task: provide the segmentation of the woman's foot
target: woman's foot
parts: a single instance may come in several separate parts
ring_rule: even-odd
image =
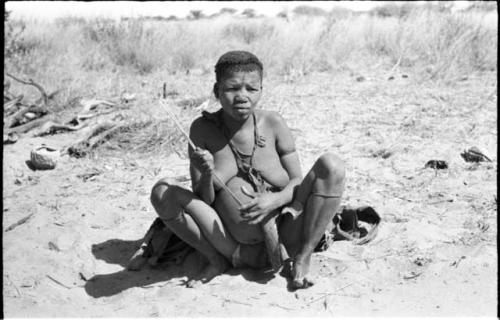
[[[205,283],[207,283],[217,276],[222,274],[230,268],[229,262],[222,256],[218,255],[210,260],[204,268],[196,277],[192,279],[187,282],[187,288],[193,288]]]
[[[298,254],[294,259],[292,268],[291,272],[292,276],[292,289],[303,289],[311,287],[314,283],[308,275],[310,262],[311,258],[311,254],[305,256]]]

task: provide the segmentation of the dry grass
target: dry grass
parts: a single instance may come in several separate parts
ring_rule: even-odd
[[[496,40],[497,22],[483,23],[486,13],[478,12],[452,13],[421,9],[414,11],[402,18],[392,17],[384,18],[367,15],[350,15],[339,18],[333,15],[322,17],[299,16],[288,22],[278,18],[262,18],[240,19],[227,17],[190,21],[155,21],[133,20],[117,21],[100,18],[87,20],[69,17],[50,23],[35,21],[25,21],[26,28],[22,38],[26,59],[12,61],[9,67],[19,70],[44,72],[48,66],[63,65],[73,72],[78,69],[107,71],[119,67],[130,68],[137,73],[148,74],[165,68],[170,72],[182,72],[195,68],[210,70],[215,59],[227,49],[242,48],[257,52],[272,73],[288,73],[295,69],[307,69],[303,71],[323,71],[329,67],[346,63],[359,63],[359,55],[366,56],[374,55],[396,61],[401,55],[406,66],[423,65],[439,66],[453,59],[453,68],[467,72],[471,69],[496,69]],[[12,21],[7,23],[15,24],[20,22]],[[439,77],[447,76],[445,71]]]
[[[297,16],[288,21],[278,18],[258,18],[244,19],[227,16],[190,21],[168,21],[89,19],[69,17],[52,22],[30,21],[7,21],[7,26],[14,30],[25,28],[14,40],[16,49],[5,60],[6,69],[23,77],[36,79],[50,91],[63,88],[58,98],[61,104],[57,109],[64,109],[74,97],[118,98],[124,91],[139,93],[146,114],[155,107],[161,83],[170,78],[169,89],[180,92],[180,96],[195,100],[204,99],[210,92],[214,62],[226,50],[245,49],[256,53],[263,61],[267,78],[276,76],[292,82],[316,72],[339,73],[347,71],[353,74],[387,74],[395,65],[423,81],[452,81],[479,72],[497,70],[497,36],[498,22],[493,12],[476,11],[453,13],[427,9],[407,11],[400,17],[382,17],[370,15],[355,15]],[[169,125],[151,116],[140,128],[130,128],[129,136],[116,143],[117,147],[147,143],[163,145],[175,144]],[[189,72],[201,78],[179,77]],[[186,127],[192,118],[187,117]]]

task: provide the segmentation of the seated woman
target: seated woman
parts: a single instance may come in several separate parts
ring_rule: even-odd
[[[345,173],[343,161],[329,153],[322,155],[303,179],[299,161],[292,135],[283,118],[276,112],[257,109],[262,91],[263,66],[257,57],[246,51],[230,51],[221,56],[215,67],[216,79],[213,90],[222,107],[219,111],[212,113],[205,112],[191,124],[190,137],[197,148],[189,148],[192,191],[182,188],[162,179],[152,188],[151,201],[158,215],[169,229],[207,258],[209,263],[196,282],[207,282],[228,269],[231,263],[235,266],[245,265],[256,268],[262,268],[274,261],[272,256],[276,254],[265,244],[274,227],[279,237],[282,257],[288,266],[294,288],[306,288],[313,284],[308,274],[311,257],[313,251],[339,207],[344,186]]]

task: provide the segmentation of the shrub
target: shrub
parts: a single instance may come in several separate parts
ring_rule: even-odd
[[[222,8],[219,12],[220,14],[224,14],[229,13],[227,14],[232,14],[236,13],[237,10],[233,8],[229,8],[225,7],[227,8]]]
[[[4,35],[4,54],[5,58],[10,58],[16,55],[25,55],[30,48],[25,43],[23,38],[23,34],[27,25],[23,21],[19,20],[13,20],[9,19],[10,12],[6,11],[4,15],[4,28],[5,26]]]
[[[112,62],[119,66],[130,66],[141,74],[149,73],[156,67],[160,67],[163,63],[163,59],[157,57],[158,49],[154,39],[152,29],[145,29],[145,23],[139,19],[132,19],[125,21],[116,22],[105,19],[96,19],[86,24],[84,29],[87,37],[90,41],[95,43],[102,48],[110,58]]]
[[[242,15],[248,18],[254,18],[256,15],[256,13],[254,9],[248,9],[250,8],[246,9],[242,12]]]
[[[475,1],[466,9],[469,11],[481,11],[488,12],[497,11],[498,7],[497,6],[497,2],[495,1]]]
[[[371,10],[371,14],[383,18],[394,17],[399,18],[403,18],[407,17],[410,13],[414,5],[408,1],[403,4],[389,3],[384,5],[378,6]]]
[[[225,26],[223,33],[224,37],[237,39],[242,41],[247,44],[250,44],[260,38],[264,38],[269,37],[273,34],[274,30],[274,25],[269,23],[263,22],[247,23],[249,22],[242,23],[239,22],[235,23],[230,23]]]
[[[293,13],[297,15],[312,16],[325,16],[329,13],[321,8],[308,6],[302,5],[304,6],[298,6],[293,9]]]
[[[205,17],[205,16],[202,11],[203,10],[191,10],[189,16],[188,14],[188,19],[195,20],[197,20]]]

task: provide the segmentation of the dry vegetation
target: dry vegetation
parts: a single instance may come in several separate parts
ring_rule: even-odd
[[[466,11],[451,13],[447,7],[382,7],[367,15],[337,10],[326,12],[302,8],[299,15],[274,17],[238,16],[230,12],[209,18],[197,13],[189,19],[130,19],[119,21],[70,17],[51,22],[6,20],[5,70],[22,79],[34,79],[49,92],[62,89],[46,108],[62,119],[70,119],[80,109],[82,99],[105,99],[124,107],[111,116],[120,121],[116,129],[82,158],[62,157],[54,171],[31,171],[25,164],[30,149],[43,143],[60,149],[75,141],[75,132],[35,137],[21,137],[15,144],[4,146],[4,226],[15,226],[4,232],[4,307],[7,316],[184,316],[299,315],[494,316],[496,311],[496,278],[497,154],[497,8],[486,3]],[[293,131],[304,171],[323,153],[330,150],[345,159],[348,170],[345,203],[352,205],[373,205],[384,219],[377,240],[363,247],[340,241],[322,255],[315,256],[313,270],[324,278],[317,286],[296,294],[287,292],[284,278],[265,279],[251,271],[233,272],[196,291],[181,286],[182,267],[175,266],[132,273],[123,269],[155,215],[148,200],[150,187],[161,177],[174,177],[189,186],[186,143],[157,101],[163,95],[185,126],[201,113],[198,107],[204,100],[209,110],[219,108],[211,94],[214,62],[221,54],[230,49],[247,49],[262,57],[266,70],[262,108],[281,112]],[[466,162],[459,154],[474,145],[493,161],[476,163]],[[12,81],[10,92],[25,95],[22,101],[36,101],[39,91]],[[448,169],[440,170],[423,167],[431,159],[447,161]],[[123,94],[135,94],[134,101],[123,103]]]
[[[221,53],[233,49],[245,49],[256,53],[263,61],[268,75],[281,76],[286,80],[295,79],[316,72],[335,74],[346,72],[364,73],[364,69],[387,74],[394,66],[412,72],[418,81],[453,81],[476,72],[497,70],[497,21],[492,11],[474,10],[456,13],[430,6],[419,7],[407,5],[402,9],[390,5],[369,14],[359,14],[337,9],[329,13],[314,11],[307,7],[297,8],[295,16],[286,18],[236,17],[228,13],[211,18],[169,21],[154,19],[124,19],[117,21],[103,18],[87,19],[72,17],[60,18],[53,22],[6,20],[5,66],[7,71],[22,77],[34,79],[51,87],[47,90],[62,89],[58,103],[53,106],[57,111],[67,109],[69,102],[80,96],[106,98],[119,97],[125,90],[141,94],[141,104],[151,104],[157,97],[162,80],[169,77],[191,73],[206,75],[210,82],[214,62]],[[182,95],[201,99],[210,96],[209,85],[201,91],[193,88],[182,88]]]

